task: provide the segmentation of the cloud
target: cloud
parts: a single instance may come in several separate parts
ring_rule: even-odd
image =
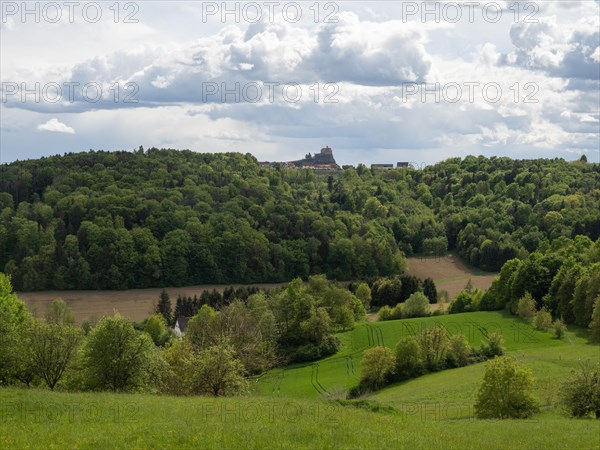
[[[63,95],[60,102],[23,102],[18,92],[10,96],[7,106],[43,112],[78,112],[94,109],[113,109],[193,103],[222,102],[220,96],[209,98],[205,95],[208,83],[224,84],[227,89],[234,87],[235,83],[262,82],[311,84],[318,82],[347,82],[364,86],[397,86],[405,82],[425,82],[432,72],[431,58],[425,49],[426,31],[421,27],[396,21],[376,22],[361,21],[354,12],[341,12],[337,23],[325,23],[308,28],[286,22],[280,23],[261,22],[249,26],[245,31],[237,26],[226,26],[215,34],[184,43],[147,44],[131,49],[117,51],[111,54],[95,56],[72,66],[62,73],[68,74],[61,81],[36,72],[37,80],[26,69],[14,75],[15,79],[22,80],[58,82],[62,87],[67,83],[77,83],[76,87],[63,87]],[[227,102],[236,97],[228,95]],[[86,90],[83,86],[93,86]]]
[[[516,65],[531,69],[544,71],[553,76],[589,80],[598,80],[600,71],[600,59],[598,47],[600,40],[600,22],[598,9],[594,16],[583,18],[576,22],[568,25],[559,25],[555,16],[542,17],[534,23],[519,22],[511,26],[510,35],[514,50],[503,56],[503,62],[510,65]]]
[[[376,15],[360,7],[337,14],[338,23],[279,22],[199,24],[199,16],[180,14],[181,5],[148,9],[153,15],[137,38],[115,43],[115,38],[82,45],[90,28],[58,27],[57,32],[70,33],[71,40],[35,27],[31,36],[49,36],[34,47],[18,33],[24,33],[21,25],[3,36],[3,48],[12,48],[9,67],[2,66],[3,81],[42,84],[42,101],[34,103],[32,94],[11,93],[1,105],[3,153],[13,158],[87,149],[136,149],[139,145],[190,149],[201,151],[248,151],[265,160],[288,160],[330,144],[340,162],[432,161],[468,153],[522,157],[565,156],[565,152],[598,148],[598,75],[591,74],[600,61],[596,3],[585,1],[570,7],[540,5],[539,23],[460,24],[402,22],[389,4]],[[405,82],[455,84],[463,86],[460,102],[435,101],[433,92],[424,102],[419,94],[405,101],[402,89]],[[263,97],[255,104],[231,95],[202,96],[207,82],[230,89],[253,81],[263,86]],[[268,102],[264,82],[299,83],[303,97],[296,103],[286,102],[276,87],[274,103]],[[79,83],[72,100],[44,101],[46,83]],[[497,83],[503,92],[497,104],[484,101],[481,94],[485,83]],[[324,103],[324,82],[337,83],[336,104]],[[80,88],[87,83],[97,83],[103,95],[95,100],[96,88],[88,89],[86,98]],[[474,101],[470,101],[466,82],[478,82]],[[502,2],[505,18],[513,18],[512,2]],[[76,133],[66,150],[63,133]],[[80,42],[75,49],[59,46],[59,42]],[[22,52],[4,42],[4,36],[10,36]],[[47,48],[64,48],[55,57]],[[36,128],[54,133],[27,133]],[[122,27],[121,34],[129,38],[129,28]],[[70,127],[58,121],[67,116]]]
[[[70,134],[75,134],[75,130],[72,128],[61,122],[57,118],[52,118],[45,123],[38,125],[37,129],[40,131],[45,131]]]
[[[410,24],[397,21],[377,22],[363,22],[353,13],[341,13],[337,23],[323,25],[317,35],[317,44],[303,64],[305,70],[320,74],[321,78],[336,81],[347,81],[363,85],[392,86],[407,82],[425,82],[431,69],[431,60],[424,46],[425,36],[422,30]]]

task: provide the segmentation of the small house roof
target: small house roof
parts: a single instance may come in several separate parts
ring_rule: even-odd
[[[182,333],[186,331],[188,323],[190,319],[189,317],[181,316],[179,316],[176,321],[175,325],[177,326],[178,324],[179,329]]]

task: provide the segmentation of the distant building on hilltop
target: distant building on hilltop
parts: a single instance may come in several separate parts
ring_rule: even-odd
[[[394,165],[392,164],[371,164],[371,169],[384,170],[389,170],[394,168]]]
[[[340,170],[340,167],[335,160],[333,154],[333,150],[328,145],[320,150],[321,151],[313,156],[309,152],[304,159],[294,161],[282,162],[268,162],[264,161],[259,163],[260,167],[271,168],[277,167],[298,168],[303,168],[315,170],[321,170],[336,171]]]
[[[315,154],[314,156],[311,156],[310,153],[304,159],[291,162],[297,167],[304,168],[332,170],[339,170],[339,167],[334,158],[333,151],[328,145],[320,150],[320,153]]]
[[[400,168],[408,168],[409,166],[409,162],[397,162],[397,166],[395,167]]]

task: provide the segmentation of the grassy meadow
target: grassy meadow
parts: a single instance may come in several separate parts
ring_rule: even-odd
[[[570,419],[557,408],[556,389],[561,380],[584,359],[600,360],[600,346],[586,344],[584,329],[571,328],[563,340],[554,339],[550,333],[536,331],[528,324],[503,312],[478,312],[406,320],[360,324],[354,330],[340,334],[344,346],[338,354],[315,363],[274,370],[253,381],[254,395],[233,398],[174,397],[139,394],[85,393],[63,393],[44,390],[8,388],[0,389],[0,448],[406,448],[438,448],[457,449],[480,448],[545,448],[584,449],[600,447],[600,421],[592,419]],[[490,331],[500,331],[504,337],[508,352],[532,368],[536,381],[535,393],[542,406],[541,412],[528,420],[477,420],[473,415],[475,392],[483,374],[484,363],[435,373],[388,387],[365,398],[363,402],[337,402],[340,392],[357,383],[360,375],[360,358],[365,349],[380,344],[392,347],[404,336],[435,325],[443,325],[452,333],[463,332],[474,345],[478,345]]]
[[[586,345],[584,337],[586,331],[573,328],[563,340],[554,339],[550,333],[536,331],[533,327],[516,316],[512,316],[506,312],[475,312],[468,313],[391,321],[363,323],[358,325],[352,330],[338,335],[343,343],[342,350],[331,357],[312,363],[297,365],[271,371],[256,380],[257,390],[266,395],[277,395],[293,397],[313,398],[326,394],[334,394],[358,383],[360,375],[360,363],[364,350],[376,345],[384,345],[393,348],[400,339],[419,332],[426,328],[438,325],[444,326],[450,334],[463,333],[474,346],[478,347],[488,333],[496,331],[501,333],[504,338],[507,351],[519,355],[535,349],[551,360],[563,351],[578,356],[590,358],[595,353],[599,355],[600,347]],[[478,374],[482,373],[483,365],[478,363]],[[567,367],[575,367],[577,361],[572,361]],[[467,367],[468,371],[474,367]]]
[[[434,448],[457,449],[482,448],[553,448],[570,449],[597,448],[600,422],[592,419],[574,420],[556,416],[542,416],[527,420],[484,421],[471,419],[453,420],[444,419],[431,412],[401,411],[374,412],[318,399],[313,400],[258,397],[207,399],[195,398],[156,397],[149,395],[98,393],[90,394],[60,393],[33,390],[1,389],[2,420],[0,426],[0,448],[295,448],[394,448],[429,449]]]

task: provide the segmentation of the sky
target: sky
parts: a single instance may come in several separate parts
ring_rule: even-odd
[[[0,162],[6,162],[88,150],[131,150],[143,147],[189,149],[200,152],[250,152],[262,161],[293,161],[329,145],[339,164],[410,162],[417,166],[468,154],[520,158],[560,157],[571,161],[585,154],[589,160],[600,163],[600,4],[597,0],[544,2],[491,1],[431,2],[399,1],[303,2],[207,2],[159,1],[129,2],[1,2],[0,39]]]

